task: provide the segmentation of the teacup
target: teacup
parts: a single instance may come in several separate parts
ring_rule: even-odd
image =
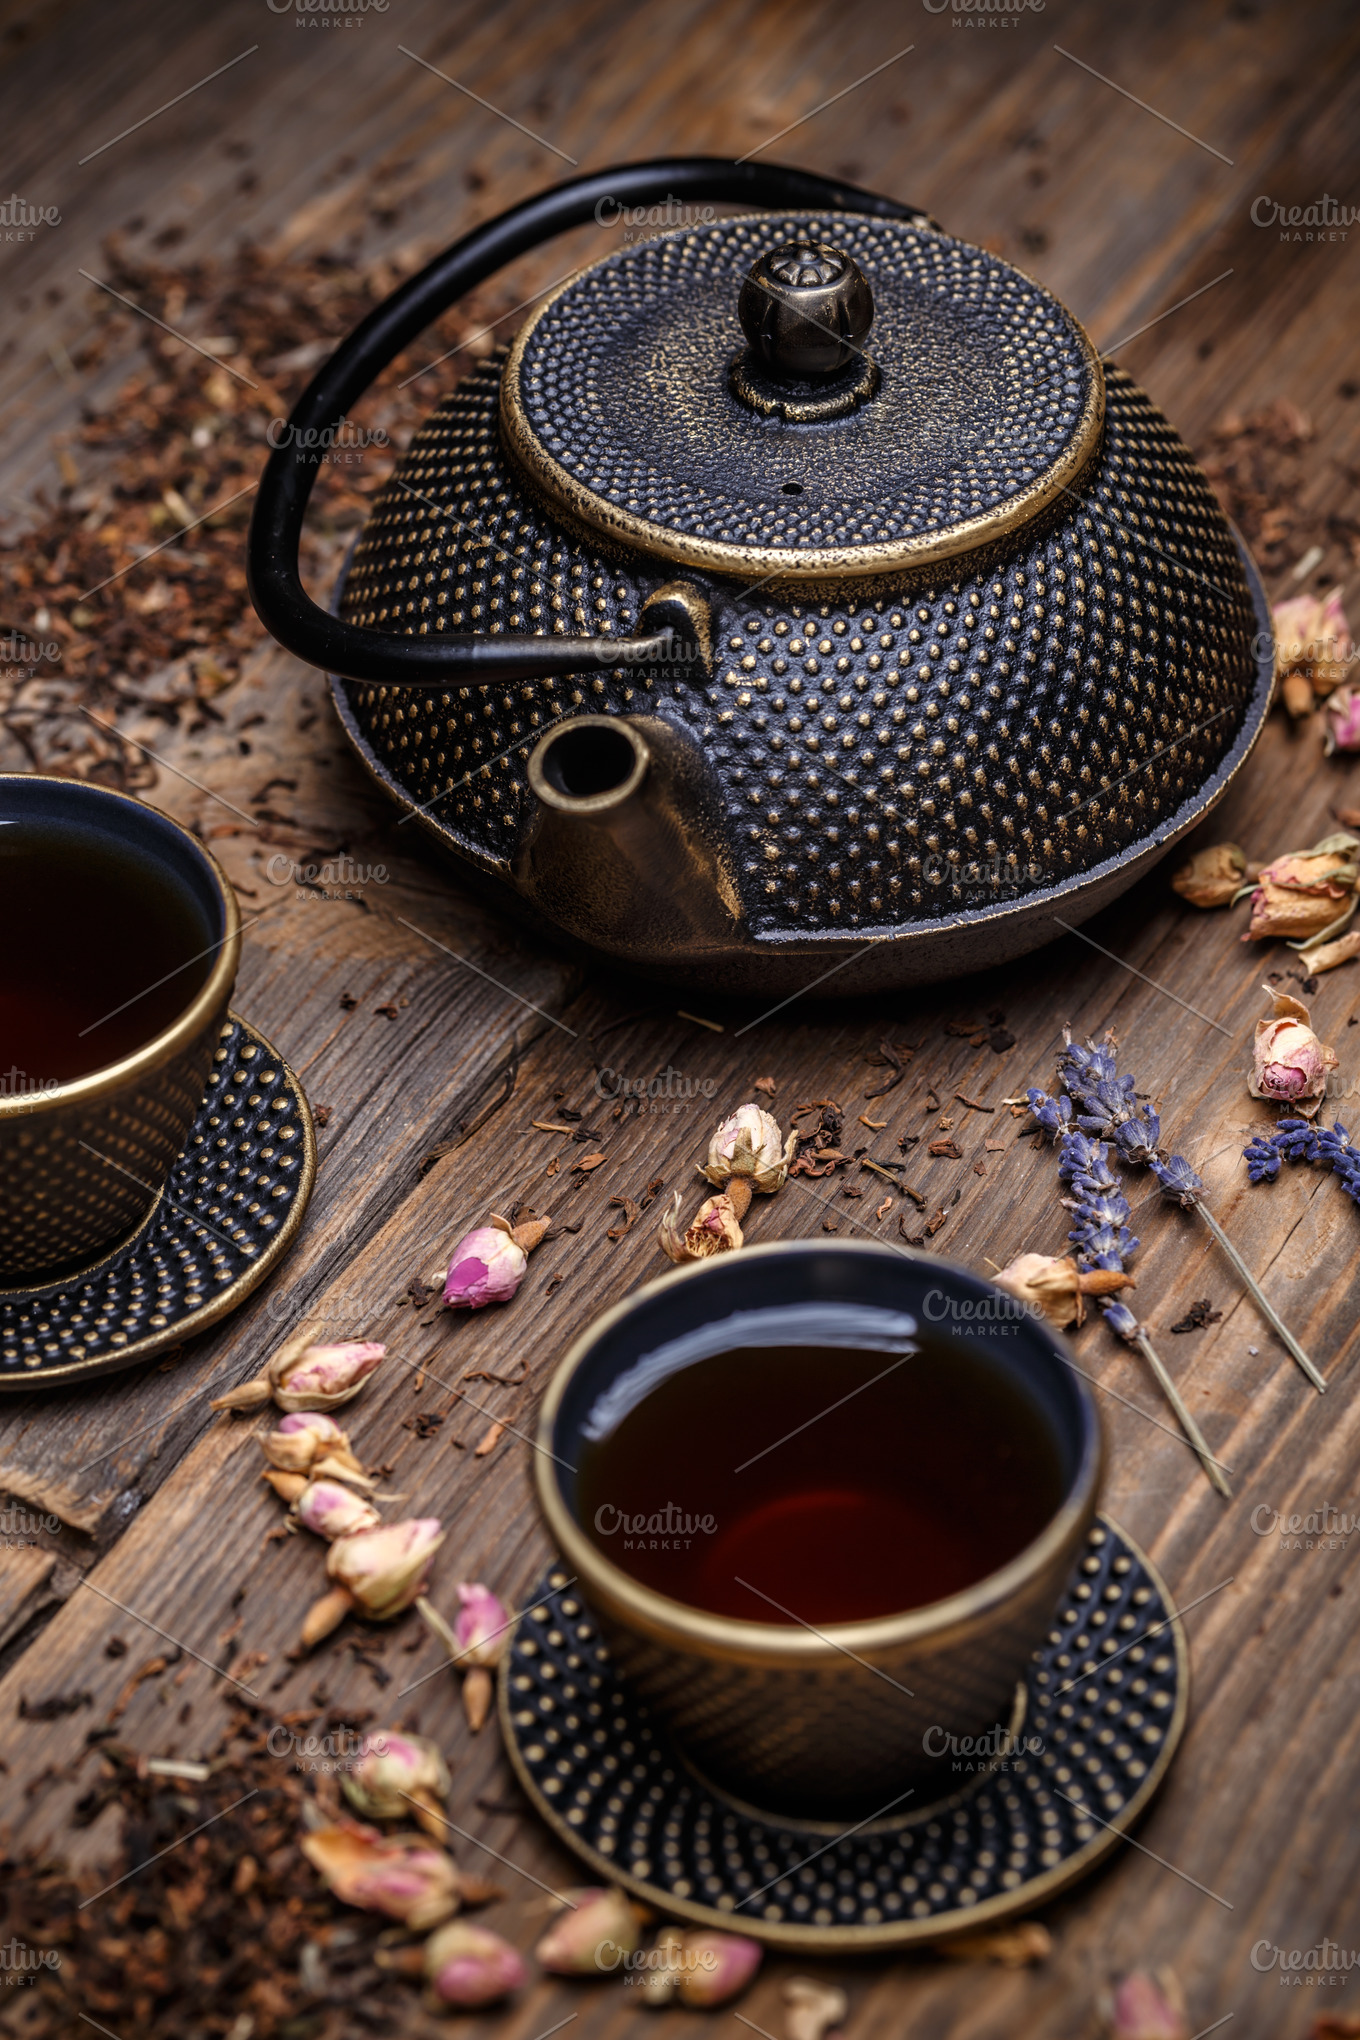
[[[0,1287],[45,1282],[81,1269],[138,1228],[155,1206],[195,1119],[224,1021],[239,959],[240,923],[234,891],[208,850],[169,817],[137,800],[98,785],[38,775],[0,775],[0,887],[5,927],[0,952]]]
[[[571,1346],[541,1405],[534,1476],[549,1530],[595,1612],[620,1669],[700,1774],[759,1810],[822,1817],[875,1814],[952,1789],[940,1755],[967,1738],[1003,1738],[1021,1721],[1025,1667],[1049,1627],[1096,1510],[1104,1454],[1096,1405],[1062,1340],[1044,1320],[964,1268],[875,1244],[789,1242],[715,1257],[660,1278],[605,1313]]]

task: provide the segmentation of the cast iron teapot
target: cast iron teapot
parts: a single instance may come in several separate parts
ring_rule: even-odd
[[[792,169],[685,158],[575,178],[479,227],[399,289],[355,330],[310,384],[263,476],[249,542],[252,599],[278,641],[329,673],[343,726],[370,772],[494,897],[591,952],[688,985],[761,995],[857,992],[949,976],[1031,950],[1109,902],[1207,813],[1249,752],[1267,710],[1273,670],[1269,612],[1253,564],[1184,444],[1139,387],[1098,356],[1075,318],[1038,283],[897,202]],[[448,305],[514,257],[564,229],[666,202],[682,223],[579,271],[536,303],[511,346],[478,365],[418,432],[373,509],[328,614],[302,590],[297,545],[316,466],[303,449],[340,422],[379,371]]]

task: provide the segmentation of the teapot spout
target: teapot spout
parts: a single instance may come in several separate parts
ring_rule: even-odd
[[[529,759],[528,780],[536,801],[514,862],[513,879],[525,900],[566,933],[599,949],[628,957],[631,962],[661,966],[729,945],[742,920],[742,909],[721,830],[721,808],[702,749],[690,735],[661,717],[582,714],[560,723],[541,737]]]

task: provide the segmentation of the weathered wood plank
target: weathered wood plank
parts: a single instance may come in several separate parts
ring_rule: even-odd
[[[370,1308],[395,1357],[352,1414],[363,1452],[394,1463],[389,1484],[451,1525],[435,1592],[480,1575],[512,1598],[530,1586],[546,1553],[527,1484],[528,1448],[511,1433],[482,1461],[471,1450],[491,1414],[524,1429],[556,1356],[596,1311],[659,1268],[647,1224],[611,1244],[609,1194],[690,1181],[709,1113],[602,1123],[608,1164],[578,1186],[529,1121],[593,1099],[587,1033],[630,1076],[667,1066],[715,1082],[714,1114],[768,1070],[780,1078],[778,1110],[819,1095],[858,1105],[881,1028],[919,1045],[872,1151],[933,1124],[956,1089],[989,1102],[1049,1076],[1059,1027],[1118,1027],[1126,1055],[1270,1293],[1330,1376],[1325,1401],[1309,1390],[1188,1220],[1135,1192],[1140,1310],[1235,1480],[1231,1509],[1211,1496],[1139,1363],[1094,1323],[1079,1336],[1078,1358],[1099,1379],[1113,1454],[1108,1507],[1156,1557],[1188,1615],[1196,1682],[1188,1740],[1139,1840],[1233,1904],[1231,1913],[1134,1849],[1050,1913],[1056,1956],[1023,1977],[928,1961],[847,1969],[852,2036],[1087,2032],[1098,1983],[1130,1966],[1172,1962],[1190,1994],[1193,2031],[1232,2011],[1234,2032],[1289,2037],[1311,2013],[1250,1967],[1252,1943],[1354,1942],[1359,1838],[1343,1814],[1360,1768],[1348,1683],[1355,1659],[1345,1550],[1291,1551],[1252,1530],[1252,1512],[1352,1506],[1356,1214],[1334,1182],[1292,1175],[1271,1190],[1247,1190],[1237,1154],[1259,1112],[1242,1081],[1263,970],[1290,967],[1286,952],[1240,947],[1228,916],[1191,917],[1155,874],[1087,931],[1153,986],[1070,936],[1013,972],[853,1009],[795,1007],[736,1042],[753,1009],[712,1011],[723,1036],[677,1020],[678,997],[598,981],[573,1002],[570,975],[504,936],[394,832],[318,727],[285,720],[307,688],[279,664],[259,689],[283,730],[248,786],[231,758],[253,699],[247,679],[226,698],[228,725],[203,748],[166,753],[234,800],[279,771],[299,778],[291,853],[341,842],[395,866],[372,911],[295,901],[253,930],[243,1003],[334,1111],[323,1199],[277,1293],[338,1313]],[[1051,281],[1106,344],[1231,265],[1233,277],[1125,351],[1171,417],[1200,434],[1221,411],[1285,394],[1314,413],[1323,450],[1304,496],[1316,517],[1347,507],[1356,431],[1345,287],[1351,244],[1294,250],[1249,223],[1258,190],[1297,203],[1356,182],[1355,25],[1345,9],[1222,16],[1157,5],[1106,16],[1057,5],[988,40],[938,17],[755,4],[670,11],[657,64],[658,13],[580,6],[550,19],[411,8],[401,37],[588,162],[675,148],[747,148],[916,36],[916,53],[770,151],[902,192]],[[0,1683],[10,1769],[0,1806],[22,1836],[57,1842],[97,1759],[77,1753],[155,1637],[94,1592],[98,1586],[220,1664],[266,1650],[258,1676],[270,1708],[300,1705],[321,1678],[336,1705],[415,1713],[457,1758],[454,1819],[550,1882],[573,1872],[534,1824],[477,1808],[510,1792],[492,1732],[472,1742],[443,1673],[407,1697],[398,1689],[437,1663],[408,1620],[386,1638],[382,1689],[339,1637],[301,1667],[284,1658],[322,1565],[311,1540],[261,1546],[279,1511],[257,1481],[257,1422],[165,1414],[217,1364],[244,1370],[272,1327],[266,1299],[169,1372],[89,1395],[89,1430],[117,1409],[156,1426],[94,1494],[90,1527],[121,1535]],[[336,52],[303,119],[281,111],[303,73],[285,63],[259,96],[221,80],[262,182],[240,201],[243,231],[335,238],[380,164],[404,206],[397,236],[452,232],[554,174],[551,160],[426,75],[367,65],[358,88]],[[919,1186],[952,1210],[934,1245],[973,1267],[1063,1241],[1051,1156],[1018,1140],[1015,1120],[954,1109],[963,1160],[922,1163]],[[396,1296],[451,1238],[509,1192],[584,1228],[542,1247],[511,1309],[420,1327]],[[1265,855],[1325,833],[1331,805],[1360,799],[1356,763],[1319,764],[1315,734],[1274,726],[1207,833]],[[420,1181],[418,1157],[497,1090],[510,1012],[398,926],[393,905],[547,1008],[580,1038],[531,1019],[513,1099]],[[189,1657],[133,1695],[118,1728],[136,1749],[185,1755],[210,1748],[225,1718],[223,1683]],[[181,215],[201,246],[229,180],[192,203],[163,177],[185,141],[177,131],[83,199],[88,232],[145,208],[150,231]],[[752,1240],[877,1226],[879,1178],[787,1186],[752,1216]],[[515,2017],[529,2035],[572,2013],[592,2036],[642,2032],[622,1991],[535,1988]],[[69,1479],[79,1426],[49,1402],[0,1451],[16,1469],[37,1454],[54,1481]],[[1054,55],[1055,39],[1238,160],[1230,170]],[[43,470],[46,433],[74,412],[31,386],[32,422],[13,437],[15,488]],[[1315,1016],[1354,1068],[1355,974],[1322,980]],[[253,909],[272,844],[246,834],[212,838]],[[1003,1059],[942,1032],[996,1003],[1018,1039]],[[204,15],[173,51],[191,76],[234,53],[229,33]],[[17,1704],[88,1688],[91,1702],[63,1720],[16,1720]],[[49,1590],[48,1550],[21,1558],[3,1608]],[[772,2033],[783,2020],[775,1964],[741,2009]],[[153,798],[211,829],[212,804],[160,776]],[[523,1944],[536,1895],[513,1879],[497,1921]],[[135,70],[95,43],[129,118],[145,108]],[[1200,1295],[1224,1313],[1195,1335],[1169,1330]],[[522,1356],[531,1372],[519,1390],[463,1380],[469,1369],[511,1374]],[[357,165],[331,179],[336,110]],[[424,1441],[404,1419],[453,1406]],[[1226,1038],[1163,995],[1162,986],[1229,1028]],[[372,1011],[389,996],[413,1000],[392,1023]],[[460,181],[473,157],[489,180],[473,194]],[[29,126],[26,162],[49,161]],[[24,1786],[76,1760],[75,1775]]]

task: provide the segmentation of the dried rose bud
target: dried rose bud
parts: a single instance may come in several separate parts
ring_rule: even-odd
[[[459,1582],[457,1586],[460,1608],[454,1624],[454,1634],[460,1657],[473,1664],[494,1667],[503,1655],[508,1637],[509,1616],[502,1602],[481,1583]]]
[[[782,1996],[790,2008],[785,2023],[786,2040],[823,2040],[829,2030],[841,2024],[847,2016],[848,2001],[844,1990],[819,1980],[805,1977],[793,1977],[784,1984]]]
[[[1127,1286],[1134,1286],[1133,1278],[1121,1270],[1079,1270],[1074,1257],[1023,1253],[993,1278],[996,1286],[1026,1305],[1038,1308],[1049,1321],[1062,1328],[1084,1322],[1084,1296],[1109,1294]]]
[[[443,1301],[452,1308],[478,1309],[490,1304],[509,1301],[516,1294],[527,1268],[527,1253],[506,1221],[493,1219],[491,1224],[469,1231],[454,1248],[444,1286]]]
[[[254,1408],[271,1399],[288,1412],[331,1409],[352,1399],[384,1357],[386,1346],[376,1342],[347,1342],[331,1345],[308,1344],[308,1334],[305,1330],[286,1343],[270,1361],[260,1376],[213,1400],[212,1409]]]
[[[679,1993],[682,2003],[690,2006],[711,2007],[727,2002],[745,1989],[758,1970],[762,1957],[761,1945],[750,1939],[718,1932],[696,1931],[686,1935],[683,1958],[684,1970]]]
[[[325,1479],[308,1482],[294,1503],[295,1512],[305,1528],[328,1540],[333,1540],[375,1527],[382,1520],[373,1505],[337,1482]]]
[[[1348,752],[1360,750],[1360,689],[1342,685],[1328,697],[1325,706],[1324,753],[1329,755],[1338,750]]]
[[[632,1976],[641,2004],[650,2009],[664,2009],[678,1994],[683,1974],[683,1936],[679,1928],[669,1927],[661,1931],[640,1968],[635,1967]]]
[[[276,1429],[262,1436],[260,1442],[270,1464],[282,1470],[306,1473],[336,1475],[361,1485],[370,1485],[343,1429],[324,1411],[290,1412],[281,1419]]]
[[[617,1888],[576,1888],[564,1894],[571,1903],[543,1935],[534,1953],[544,1970],[561,1975],[600,1975],[614,1972],[623,1958],[637,1951],[641,1929],[638,1912]]]
[[[938,1951],[954,1959],[990,1961],[1007,1968],[1020,1968],[1046,1960],[1053,1950],[1052,1934],[1038,1921],[1028,1920],[952,1939]]]
[[[1357,882],[1360,877],[1360,838],[1342,832],[1327,838],[1308,851],[1286,854],[1261,869],[1251,898],[1251,921],[1243,940],[1286,939],[1302,942],[1324,934],[1338,933],[1355,906]]]
[[[1337,938],[1314,947],[1307,947],[1302,951],[1310,976],[1324,973],[1354,959],[1360,952],[1360,930],[1352,930]]]
[[[1195,907],[1207,909],[1229,905],[1236,898],[1249,874],[1249,866],[1244,853],[1236,843],[1221,843],[1199,850],[1176,870],[1171,879],[1173,889]]]
[[[390,1730],[366,1735],[353,1768],[341,1774],[340,1783],[346,1797],[359,1813],[370,1819],[401,1819],[413,1812],[420,1825],[438,1838],[448,1829],[440,1817],[450,1788],[449,1770],[438,1747],[427,1739]]]
[[[658,1241],[661,1248],[673,1262],[683,1264],[740,1248],[743,1244],[743,1236],[736,1207],[730,1194],[723,1193],[705,1200],[688,1227],[681,1233],[678,1228],[682,1193],[676,1192],[658,1233]]]
[[[424,1950],[424,1971],[435,2004],[468,2009],[490,2004],[521,1988],[529,1978],[523,1958],[506,1940],[489,1930],[463,1921],[453,1921],[432,1935]]]
[[[1253,1069],[1247,1085],[1251,1096],[1288,1103],[1308,1118],[1316,1116],[1325,1095],[1327,1074],[1339,1064],[1335,1050],[1321,1043],[1311,1027],[1309,1008],[1289,995],[1276,993],[1268,985],[1265,989],[1273,1000],[1273,1017],[1257,1022],[1253,1047]]]
[[[374,1620],[389,1620],[409,1608],[424,1591],[429,1562],[444,1539],[439,1519],[410,1519],[358,1531],[333,1542],[327,1557],[327,1571],[335,1585],[310,1609],[302,1630],[303,1646],[309,1648],[332,1631],[352,1608]]]
[[[341,1902],[398,1919],[415,1932],[438,1924],[457,1910],[461,1897],[458,1870],[446,1852],[416,1835],[388,1835],[344,1815],[337,1822],[302,1836],[300,1848]]]
[[[724,1120],[714,1132],[701,1173],[716,1187],[729,1189],[738,1217],[744,1216],[752,1189],[771,1195],[783,1186],[797,1146],[797,1132],[791,1131],[786,1143],[775,1118],[754,1103],[745,1104]]]
[[[1111,2040],[1189,2040],[1189,2028],[1179,1987],[1172,1972],[1160,1970],[1155,1977],[1145,1972],[1133,1972],[1118,1985],[1114,1994]]]
[[[1333,589],[1324,598],[1305,593],[1273,606],[1272,615],[1276,640],[1276,676],[1282,678],[1292,673],[1301,673],[1316,695],[1326,694],[1344,680],[1347,660],[1353,648],[1349,628],[1339,590]],[[1306,708],[1294,709],[1293,713],[1309,713],[1313,703],[1308,699]]]

